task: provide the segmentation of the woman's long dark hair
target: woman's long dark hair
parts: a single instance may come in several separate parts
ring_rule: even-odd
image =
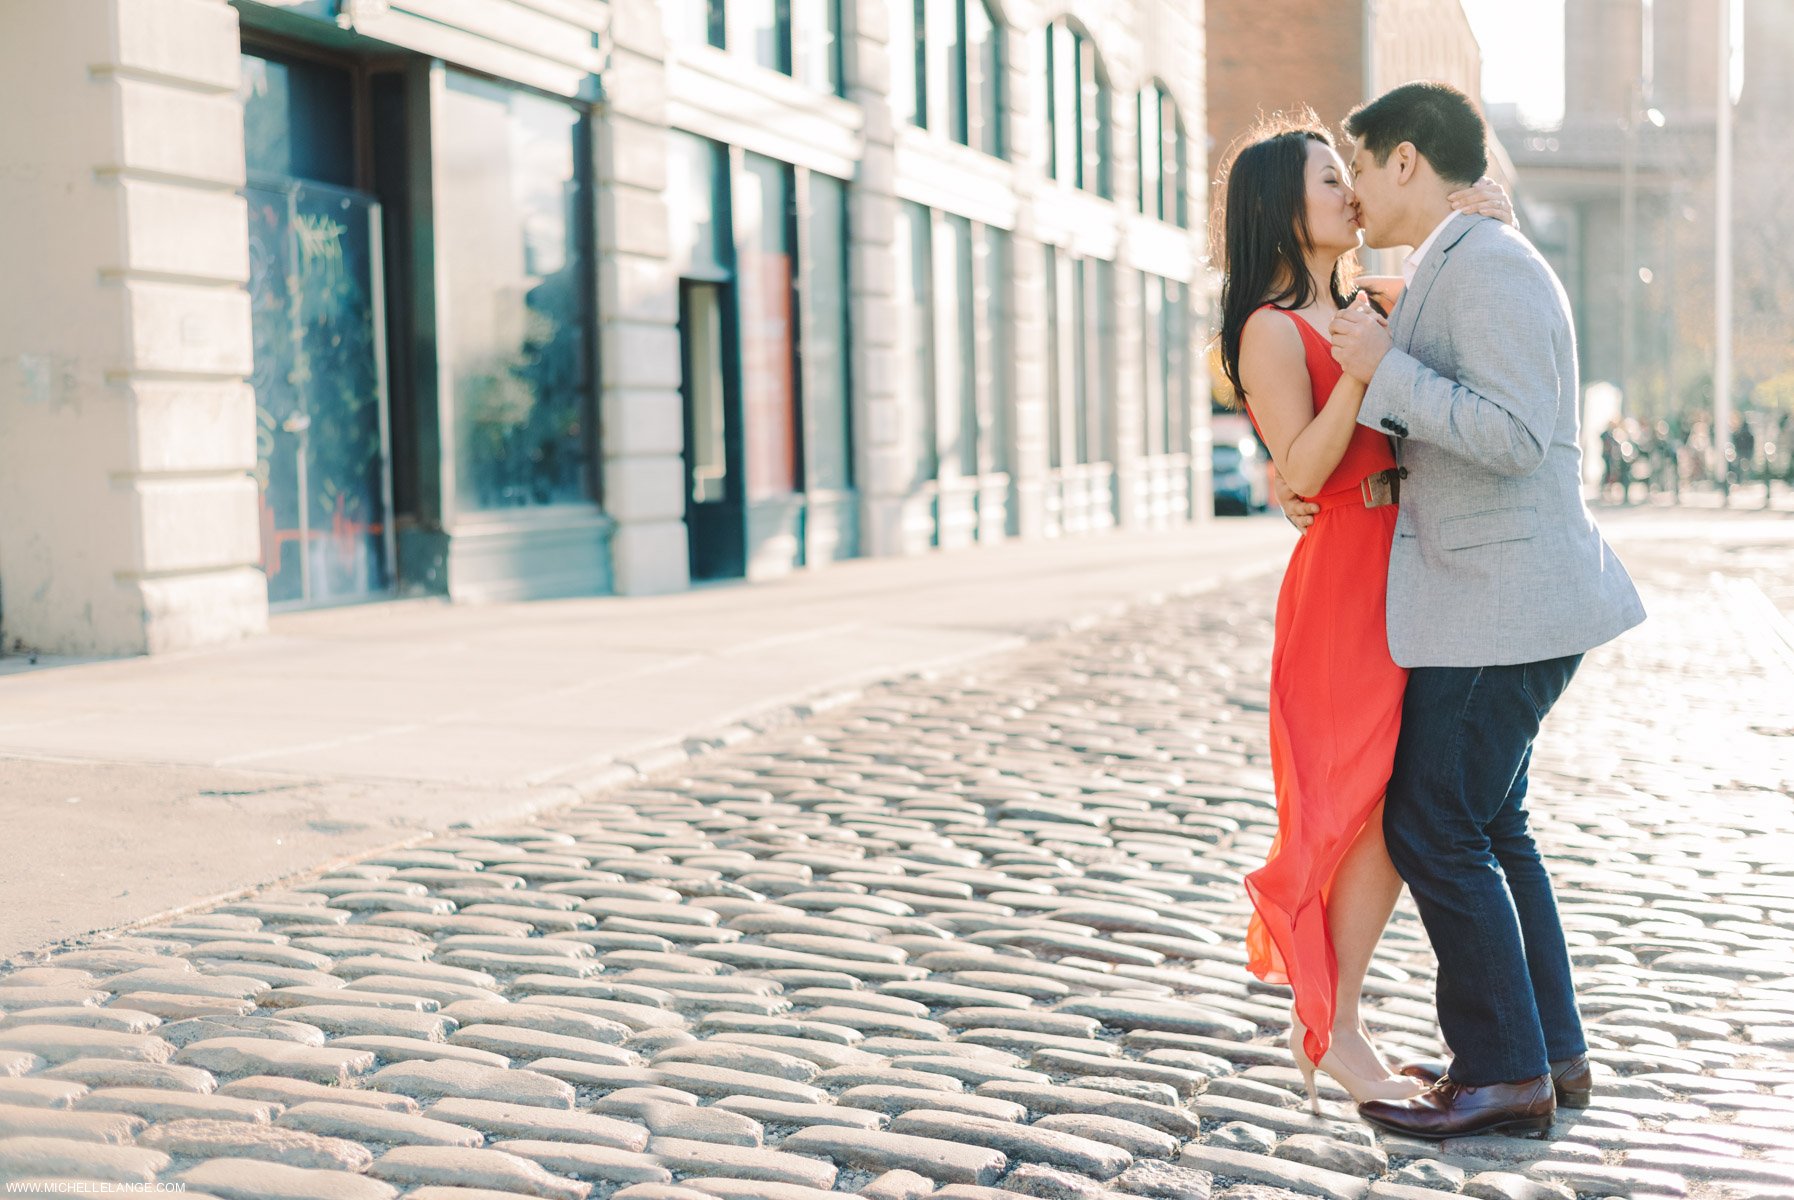
[[[1239,364],[1243,328],[1254,311],[1266,303],[1290,310],[1304,309],[1316,299],[1305,256],[1312,240],[1306,216],[1306,173],[1310,143],[1334,147],[1334,138],[1309,113],[1297,118],[1281,118],[1249,135],[1227,169],[1222,227],[1222,320],[1220,340],[1222,368],[1241,404],[1244,400]],[[1344,257],[1328,283],[1336,305],[1344,308]]]

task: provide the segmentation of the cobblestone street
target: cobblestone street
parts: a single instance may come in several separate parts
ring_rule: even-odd
[[[1264,707],[1275,578],[1149,607],[943,675],[912,678],[527,825],[471,829],[202,912],[22,960],[0,980],[0,1177],[67,1196],[71,1180],[184,1183],[188,1197],[494,1200],[502,1196],[639,1200],[816,1200],[833,1190],[886,1200],[1138,1196],[1177,1200],[1410,1200],[1453,1193],[1485,1200],[1651,1196],[1794,1198],[1794,657],[1761,594],[1666,555],[1641,560],[1650,623],[1592,656],[1547,726],[1534,769],[1534,823],[1554,867],[1597,1067],[1594,1106],[1560,1114],[1550,1137],[1417,1142],[1375,1134],[1323,1077],[1326,1116],[1309,1116],[1287,1054],[1287,996],[1244,972],[1242,874],[1262,861],[1274,826]],[[1390,1054],[1435,1054],[1430,951],[1405,900],[1369,984],[1373,1028]]]

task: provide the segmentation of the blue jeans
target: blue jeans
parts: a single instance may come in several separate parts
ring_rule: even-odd
[[[1548,1072],[1548,1060],[1568,1059],[1587,1050],[1572,983],[1569,957],[1550,881],[1529,829],[1524,803],[1533,741],[1543,718],[1569,684],[1582,655],[1518,665],[1475,668],[1417,668],[1410,671],[1396,756],[1385,805],[1385,839],[1393,862],[1411,890],[1439,963],[1436,993],[1440,1028],[1454,1056],[1449,1075],[1460,1084],[1480,1085],[1535,1078]]]

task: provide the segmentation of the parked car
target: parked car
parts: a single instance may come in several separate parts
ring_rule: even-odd
[[[1244,457],[1236,444],[1218,444],[1213,447],[1212,483],[1215,515],[1248,515],[1252,510],[1252,491],[1248,477],[1243,469]]]
[[[1228,439],[1218,427],[1212,449],[1212,480],[1215,515],[1248,515],[1266,510],[1270,500],[1269,459],[1249,429],[1244,437]]]

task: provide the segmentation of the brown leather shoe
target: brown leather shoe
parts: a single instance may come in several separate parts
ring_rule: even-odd
[[[1592,1095],[1592,1066],[1585,1052],[1570,1059],[1553,1061],[1549,1065],[1554,1084],[1557,1107],[1581,1109],[1589,1107]],[[1419,1079],[1429,1084],[1435,1083],[1447,1073],[1447,1064],[1439,1060],[1423,1060],[1404,1064],[1398,1068],[1398,1074]]]
[[[1590,1105],[1592,1094],[1592,1066],[1587,1054],[1583,1053],[1569,1059],[1549,1063],[1558,1107],[1585,1109]]]
[[[1358,1106],[1360,1115],[1373,1124],[1393,1132],[1426,1139],[1443,1139],[1498,1131],[1543,1134],[1549,1130],[1556,1108],[1551,1075],[1541,1075],[1535,1079],[1477,1087],[1458,1084],[1446,1076],[1421,1095],[1410,1099],[1369,1101]]]
[[[1404,1063],[1397,1068],[1397,1074],[1418,1079],[1430,1085],[1435,1083],[1448,1072],[1448,1064],[1444,1060],[1428,1059]]]

